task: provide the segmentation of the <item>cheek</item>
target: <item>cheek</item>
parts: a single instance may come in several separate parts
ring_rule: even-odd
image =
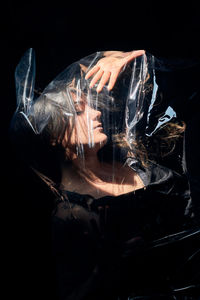
[[[75,121],[70,123],[65,133],[64,142],[63,140],[63,145],[66,149],[66,147],[72,148],[76,145],[83,144],[88,144],[90,140],[96,139],[99,136],[101,136],[101,132],[97,131],[99,130],[94,131],[93,128],[93,123],[92,119],[90,119],[86,112],[76,117]]]
[[[77,117],[73,126],[72,126],[66,131],[65,138],[69,147],[72,146],[77,145],[81,143],[87,143],[88,141],[89,130],[86,119]]]
[[[71,120],[70,121],[65,132],[64,137],[62,141],[62,144],[64,148],[69,147],[72,142],[74,139],[74,122],[75,121]]]
[[[80,119],[82,120],[78,121],[74,129],[74,130],[73,134],[74,132],[75,140],[78,142],[83,142],[81,143],[88,142],[88,137],[90,134],[91,129],[89,128],[87,123],[86,120]]]

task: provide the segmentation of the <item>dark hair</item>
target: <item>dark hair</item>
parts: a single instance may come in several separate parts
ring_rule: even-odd
[[[28,116],[26,116],[22,111],[17,110],[11,122],[10,131],[10,137],[11,141],[19,155],[23,160],[35,170],[48,177],[55,182],[59,183],[61,175],[60,170],[60,165],[64,160],[66,163],[66,152],[62,145],[62,141],[69,124],[69,120],[71,120],[70,124],[73,128],[75,121],[76,111],[73,103],[72,94],[76,92],[70,82],[69,84],[55,89],[51,89],[50,93],[42,93],[33,103]],[[106,100],[102,95],[97,95],[96,91],[91,90],[91,105],[97,109],[106,112],[105,118],[108,119],[108,112],[113,98],[109,96]],[[106,130],[108,135],[111,131],[111,127],[107,126]],[[98,101],[96,101],[96,97],[98,97]],[[111,111],[115,111],[113,107]]]

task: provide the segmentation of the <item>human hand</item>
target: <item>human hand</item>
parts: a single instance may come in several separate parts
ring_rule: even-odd
[[[116,82],[118,76],[125,65],[130,62],[137,57],[142,55],[146,52],[143,50],[139,50],[135,51],[128,52],[114,51],[108,51],[104,53],[104,57],[98,61],[98,63],[86,74],[85,79],[89,79],[92,75],[93,77],[90,83],[90,88],[92,88],[99,80],[99,83],[97,87],[97,91],[98,93],[102,91],[104,85],[109,81],[107,88],[108,90],[112,90]]]

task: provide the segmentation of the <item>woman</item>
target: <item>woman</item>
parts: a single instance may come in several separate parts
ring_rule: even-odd
[[[190,198],[186,176],[180,166],[181,156],[181,137],[184,127],[176,118],[174,111],[168,107],[163,115],[156,115],[152,125],[151,118],[151,110],[156,98],[159,98],[154,78],[154,58],[150,55],[144,55],[137,58],[133,65],[129,65],[123,70],[112,94],[105,88],[98,94],[94,89],[89,89],[89,83],[84,76],[102,57],[103,53],[96,53],[81,60],[68,68],[50,83],[40,96],[34,99],[34,66],[33,51],[29,49],[16,70],[16,77],[18,101],[18,107],[11,126],[14,142],[23,153],[23,157],[56,194],[55,208],[52,215],[53,253],[56,268],[58,299],[124,299],[148,296],[158,300],[163,295],[173,297],[176,293],[177,280],[182,271],[179,266],[190,256],[196,257],[197,246],[182,255],[178,261],[173,251],[174,243],[180,250],[184,245],[181,239],[191,235],[188,220],[190,216],[187,210]],[[193,236],[200,234],[197,230],[192,232]],[[166,258],[170,252],[170,261]],[[171,157],[172,163],[167,167]],[[23,72],[26,66],[27,72]]]

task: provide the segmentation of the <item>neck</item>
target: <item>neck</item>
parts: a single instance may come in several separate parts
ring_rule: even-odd
[[[73,161],[73,164],[79,174],[86,179],[90,181],[97,182],[95,181],[99,182],[103,181],[104,182],[108,180],[109,181],[111,180],[112,176],[112,171],[111,173],[112,166],[103,162],[100,162],[96,153],[95,155],[90,155],[85,157],[84,159],[78,158],[79,159]]]
[[[67,177],[66,176],[68,172],[69,177],[71,172],[77,176],[77,175],[81,178],[87,181],[89,181],[94,183],[105,184],[105,181],[106,182],[110,183],[115,181],[116,179],[115,172],[116,174],[117,167],[115,167],[115,163],[113,164],[106,163],[104,162],[100,162],[98,158],[97,153],[90,153],[90,155],[85,155],[85,157],[83,158],[79,156],[74,158],[71,162],[71,168],[68,167],[70,166],[64,165],[63,168],[63,177]]]

